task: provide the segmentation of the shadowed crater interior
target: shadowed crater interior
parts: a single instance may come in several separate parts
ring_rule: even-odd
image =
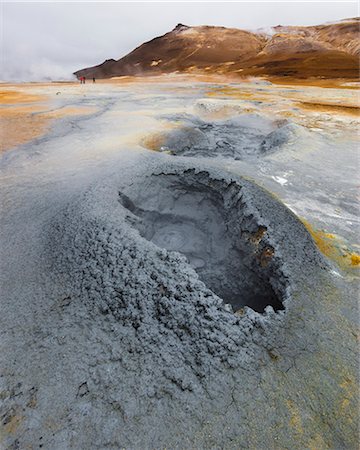
[[[142,236],[162,248],[179,252],[186,256],[190,264],[196,271],[203,282],[236,311],[246,305],[259,312],[263,312],[266,305],[271,305],[275,310],[284,309],[282,302],[284,288],[283,277],[279,264],[274,257],[274,250],[268,242],[267,228],[256,220],[254,215],[247,211],[247,205],[242,201],[241,187],[233,182],[229,184],[219,180],[210,179],[205,173],[195,174],[191,169],[181,177],[174,175],[159,175],[151,177],[151,182],[145,184],[131,198],[123,193],[119,193],[120,202],[130,212],[129,217],[131,224],[137,228]]]

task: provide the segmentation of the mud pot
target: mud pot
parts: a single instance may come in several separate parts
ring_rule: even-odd
[[[283,301],[286,297],[287,279],[282,270],[284,260],[276,255],[277,243],[273,241],[267,227],[268,218],[262,217],[258,210],[252,210],[239,183],[213,179],[205,172],[196,174],[195,170],[188,170],[178,175],[160,174],[149,178],[136,195],[128,196],[120,191],[119,196],[120,203],[130,212],[130,221],[139,231],[144,238],[165,249],[183,254],[205,284],[236,311],[245,306],[251,307],[254,311],[263,312],[267,306],[271,306],[275,311],[284,309]],[[257,201],[269,202],[268,194],[259,189],[257,193]],[[287,222],[295,222],[291,212],[286,210]],[[303,229],[298,237],[300,241],[306,237],[307,232]]]
[[[173,155],[193,157],[214,157],[231,158],[235,160],[241,160],[264,156],[278,150],[291,139],[296,131],[296,127],[285,120],[272,120],[258,114],[241,114],[236,117],[224,120],[205,121],[198,117],[189,115],[184,117],[168,117],[171,123],[181,121],[182,125],[170,131],[165,132],[161,137],[153,140],[153,145],[146,142],[144,145],[158,151],[165,151]]]

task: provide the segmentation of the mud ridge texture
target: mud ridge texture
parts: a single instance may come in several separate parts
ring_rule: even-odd
[[[42,287],[46,307],[37,322],[36,339],[41,339],[40,349],[34,342],[28,343],[26,354],[19,349],[23,368],[6,374],[4,381],[10,392],[22,392],[7,397],[3,404],[8,422],[19,420],[18,449],[39,442],[46,448],[154,448],[167,445],[173,448],[231,448],[248,447],[252,441],[252,430],[247,421],[256,397],[263,403],[258,376],[263,363],[277,357],[281,348],[281,370],[289,370],[293,359],[306,348],[310,351],[316,344],[316,336],[310,331],[303,335],[299,346],[296,325],[292,324],[290,335],[288,322],[298,308],[305,279],[323,271],[323,261],[306,229],[290,211],[255,185],[238,177],[234,179],[223,173],[185,169],[171,165],[149,175],[133,176],[132,180],[109,180],[89,190],[83,197],[68,205],[43,231],[48,237],[43,258],[52,272]],[[269,431],[265,429],[256,437],[259,447],[269,443]],[[276,417],[283,423],[288,419],[284,408]],[[183,242],[184,234],[194,241]],[[245,305],[249,305],[263,312],[259,313]],[[16,445],[8,438],[7,445]]]

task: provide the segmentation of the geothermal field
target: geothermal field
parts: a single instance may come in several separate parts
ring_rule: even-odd
[[[0,249],[1,302],[0,377],[1,449],[96,450],[242,450],[357,450],[359,441],[359,181],[359,18],[350,18],[320,25],[275,27],[253,31],[217,26],[177,24],[171,31],[147,41],[117,60],[111,58],[95,66],[80,68],[61,82],[0,82],[0,176],[1,210]],[[136,10],[125,4],[85,5],[5,6],[9,18],[5,23],[5,74],[37,73],[51,81],[50,68],[81,61],[91,61],[122,34],[127,46],[135,35],[147,36],[156,23],[156,4],[151,4],[152,20],[148,20],[144,4]],[[279,21],[287,7],[282,3],[268,10]],[[116,32],[110,40],[106,32],[115,22]],[[232,11],[244,12],[242,5],[231,5]],[[166,20],[166,5],[162,4],[161,19]],[[199,10],[202,18],[214,6]],[[88,25],[88,34],[74,39]],[[74,20],[78,9],[82,24]],[[27,36],[17,45],[18,34]],[[36,30],[27,26],[36,21]]]
[[[251,78],[243,79],[181,74],[141,78],[125,77],[87,83],[54,83],[2,84],[1,235],[1,401],[3,429],[1,448],[91,449],[227,448],[280,449],[357,449],[358,425],[358,325],[357,308],[359,275],[358,216],[358,85],[348,80],[301,82]]]

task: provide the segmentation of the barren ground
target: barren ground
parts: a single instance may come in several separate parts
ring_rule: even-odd
[[[166,76],[143,79],[126,78],[92,84],[61,83],[1,84],[1,158],[1,350],[2,448],[106,448],[357,448],[358,426],[358,339],[359,221],[358,86],[345,80],[273,81],[258,79],[243,81],[214,77]]]

